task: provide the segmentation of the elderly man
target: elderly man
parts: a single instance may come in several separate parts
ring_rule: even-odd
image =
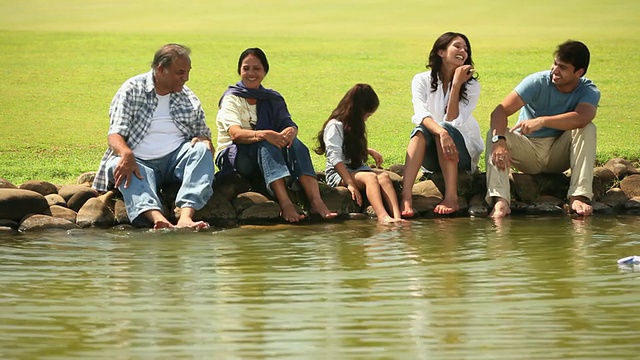
[[[105,191],[114,186],[122,193],[129,218],[135,226],[152,226],[156,229],[174,227],[162,213],[162,204],[158,196],[158,187],[175,182],[181,184],[174,203],[181,208],[180,216],[175,226],[197,229],[208,228],[208,223],[193,220],[194,212],[203,207],[211,196],[214,170],[212,154],[214,150],[210,139],[211,133],[205,122],[205,116],[199,99],[185,84],[188,80],[191,67],[190,48],[177,44],[166,44],[155,53],[150,71],[127,80],[116,93],[110,105],[110,124],[108,134],[108,146],[93,184],[98,191]]]

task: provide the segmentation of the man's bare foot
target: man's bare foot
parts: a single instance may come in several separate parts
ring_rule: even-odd
[[[211,226],[206,222],[202,221],[194,221],[190,219],[180,219],[175,227],[179,228],[183,228],[195,230],[200,230],[207,229]]]
[[[156,220],[154,223],[153,229],[156,230],[165,229],[169,229],[174,228],[174,225],[169,222],[170,221],[164,220]]]
[[[415,215],[414,210],[412,207],[412,201],[410,200],[405,200],[404,197],[401,203],[401,216],[405,218],[411,218]]]
[[[459,206],[457,198],[455,199],[448,199],[446,198],[441,202],[434,208],[434,212],[438,214],[445,215],[451,214],[454,213],[459,210]]]
[[[593,211],[593,207],[587,202],[589,201],[586,197],[580,196],[576,196],[569,199],[569,203],[571,210],[579,215],[586,216],[592,215]]]
[[[334,218],[338,216],[338,213],[334,212],[331,211],[326,205],[323,201],[317,201],[311,204],[311,211],[312,213],[316,213],[322,217],[324,219],[330,219]]]
[[[506,200],[502,198],[497,198],[494,205],[493,209],[489,215],[490,218],[499,219],[497,218],[502,218],[510,214],[511,212],[510,207]]]
[[[293,223],[298,222],[306,217],[304,216],[306,215],[298,213],[293,203],[288,203],[290,204],[280,205],[281,211],[281,215],[287,222],[291,222]]]

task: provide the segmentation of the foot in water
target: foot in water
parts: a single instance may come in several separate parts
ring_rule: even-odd
[[[183,229],[189,229],[198,231],[199,230],[207,229],[211,226],[206,222],[202,221],[184,220],[186,221],[179,220],[177,226],[176,224],[176,228]]]
[[[303,214],[298,213],[295,206],[291,203],[288,204],[282,205],[281,206],[281,212],[280,214],[285,221],[292,223],[296,223],[305,218],[305,215]]]
[[[579,215],[586,216],[592,215],[593,211],[592,206],[588,203],[588,199],[584,197],[579,196],[569,198],[569,204],[572,211]]]
[[[333,212],[321,201],[319,201],[311,205],[311,212],[315,214],[318,214],[321,218],[326,219],[330,219],[334,218],[338,216],[337,212]]]
[[[434,212],[441,215],[445,215],[452,214],[458,211],[459,209],[458,199],[446,199],[446,198],[441,202],[434,208]]]
[[[403,200],[402,202],[401,211],[401,216],[404,218],[411,218],[415,216],[414,210],[412,207],[412,202],[407,200]]]
[[[489,216],[491,218],[497,219],[502,218],[510,214],[511,210],[509,205],[505,199],[500,198],[496,201],[495,202],[494,207]]]

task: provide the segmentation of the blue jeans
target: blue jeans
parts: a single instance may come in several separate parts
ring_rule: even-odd
[[[422,166],[432,172],[441,172],[436,147],[440,145],[436,142],[435,135],[430,132],[421,124],[414,128],[410,136],[411,139],[418,131],[422,132],[425,137],[427,143],[426,144],[425,155]],[[448,132],[455,144],[459,154],[458,171],[461,172],[468,172],[471,167],[471,158],[465,144],[463,136],[460,131],[450,124],[445,122],[438,124],[441,126]]]
[[[266,141],[262,141],[250,144],[237,144],[237,153],[235,161],[235,168],[238,173],[250,179],[255,176],[261,173],[268,191],[273,194],[270,184],[279,179],[288,179],[287,186],[291,187],[303,175],[316,176],[308,149],[301,141],[295,138],[290,148],[279,148]]]
[[[162,203],[158,196],[158,187],[179,181],[181,185],[176,197],[175,204],[179,208],[189,207],[197,210],[203,208],[213,193],[212,185],[214,171],[212,154],[204,143],[198,142],[192,147],[190,142],[185,142],[182,146],[171,153],[159,159],[147,160],[136,159],[142,179],[132,174],[129,185],[126,189],[123,182],[119,185],[118,189],[122,194],[129,219],[133,223],[143,211],[156,210],[162,211]],[[115,183],[113,172],[121,158],[115,157],[107,163],[107,175],[110,183]]]

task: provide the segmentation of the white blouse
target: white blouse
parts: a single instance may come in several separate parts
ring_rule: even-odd
[[[438,123],[443,123],[446,115],[445,111],[449,98],[449,91],[444,92],[442,82],[438,80],[438,89],[434,92],[431,91],[431,70],[414,75],[412,82],[412,101],[414,109],[414,114],[411,119],[414,124],[419,125],[425,117],[430,117]],[[484,149],[484,143],[477,120],[473,117],[472,112],[476,107],[479,97],[481,87],[479,81],[473,80],[467,83],[467,89],[466,93],[468,102],[460,100],[459,105],[459,116],[450,122],[463,135],[466,146],[471,158],[471,172],[475,171],[479,160],[480,155]]]

